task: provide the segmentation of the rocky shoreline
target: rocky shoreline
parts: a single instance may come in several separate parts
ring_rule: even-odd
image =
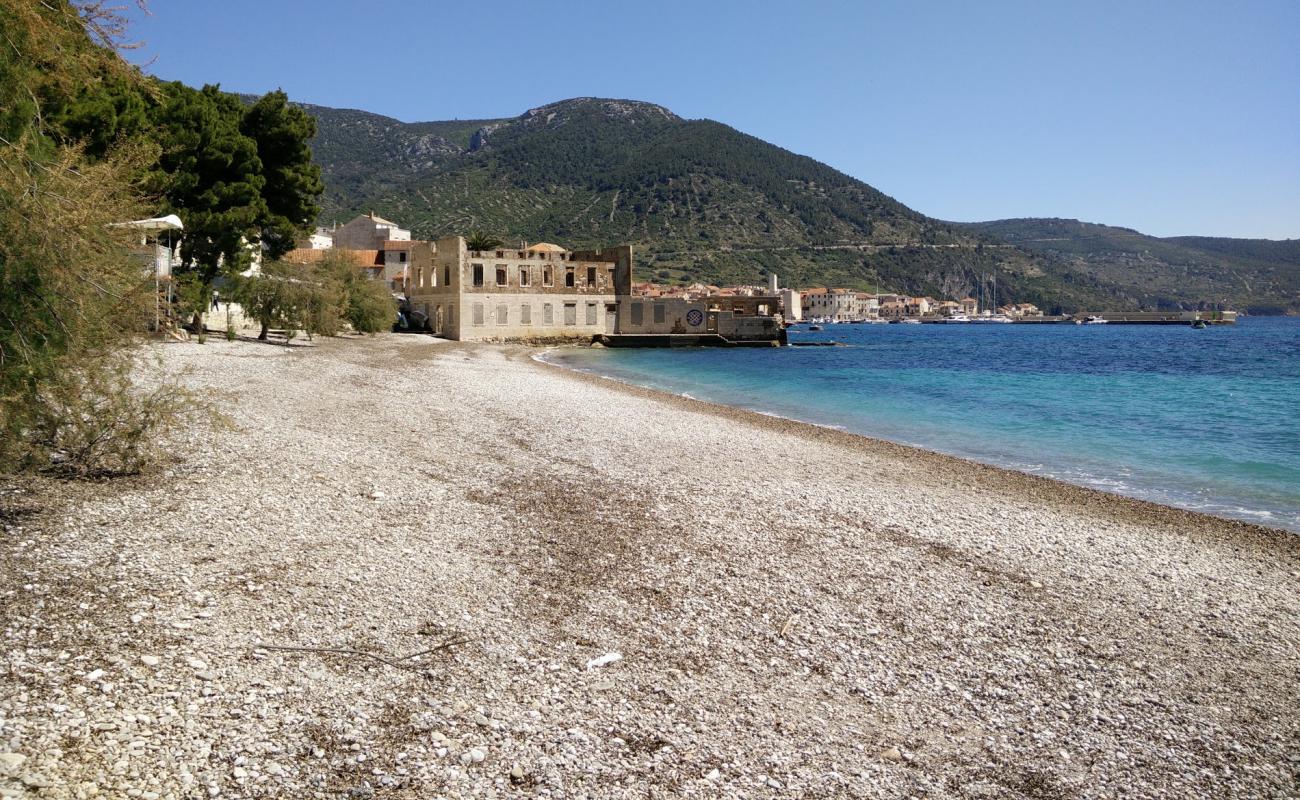
[[[441,343],[426,337],[379,336],[290,349],[241,342],[161,345],[164,365],[188,369],[187,384],[223,397],[235,431],[197,431],[176,445],[181,458],[162,474],[106,484],[33,482],[6,488],[0,537],[5,659],[0,664],[0,797],[902,797],[1294,797],[1300,762],[1300,540],[1294,535],[1135,501],[878,441],[620,385],[533,362],[525,348]]]

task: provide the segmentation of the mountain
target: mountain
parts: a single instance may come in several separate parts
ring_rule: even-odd
[[[632,241],[637,246],[639,277],[661,281],[758,282],[775,271],[787,286],[834,285],[951,297],[976,293],[980,282],[996,279],[1000,300],[1033,302],[1048,310],[1137,308],[1146,296],[1084,260],[1072,259],[971,226],[942,222],[918,213],[865,183],[819,163],[710,120],[687,120],[654,103],[579,97],[539,107],[513,118],[409,123],[361,111],[304,105],[319,123],[313,150],[326,180],[323,223],[371,210],[410,226],[416,236],[430,238],[480,229],[513,241],[553,240],[574,248]],[[1161,303],[1192,306],[1218,298],[1217,285],[1211,280],[1206,289],[1158,295]]]
[[[1258,240],[1204,237],[1151,237],[1130,229],[1063,219],[1032,218],[961,224],[966,229],[997,238],[1043,256],[1050,263],[1049,270],[1074,270],[1083,272],[1139,307],[1164,308],[1195,304],[1239,309],[1253,314],[1300,313],[1300,240]]]

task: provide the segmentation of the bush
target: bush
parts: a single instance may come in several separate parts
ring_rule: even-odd
[[[131,382],[133,346],[153,315],[154,287],[152,275],[129,253],[134,233],[112,224],[139,216],[129,178],[150,153],[128,146],[100,163],[84,163],[77,149],[66,149],[50,164],[31,160],[18,142],[0,148],[0,248],[0,374],[0,471],[49,470],[76,476],[133,473],[148,467],[160,454],[165,433],[209,414],[179,387],[167,383],[145,391]]]
[[[390,330],[397,317],[396,306],[392,294],[383,282],[370,279],[342,252],[330,252],[317,267],[318,280],[324,284],[332,287],[338,317],[349,324],[357,333],[373,333]]]
[[[260,273],[240,279],[236,285],[236,297],[247,314],[262,323],[259,339],[266,340],[271,327],[283,328],[290,340],[301,330],[309,335],[336,336],[346,323],[359,333],[372,333],[389,330],[396,319],[396,307],[392,294],[382,282],[369,279],[343,252],[331,252],[316,266],[285,262],[267,262]]]
[[[234,280],[235,297],[244,310],[245,314],[257,320],[262,326],[257,339],[265,341],[272,327],[296,330],[303,322],[314,277],[309,267],[286,262],[274,261],[263,264],[260,272]]]
[[[382,282],[362,278],[350,288],[347,294],[347,302],[346,317],[353,329],[359,333],[371,334],[391,329],[397,316],[396,305],[392,294]]]
[[[151,215],[140,188],[140,178],[157,159],[159,147],[95,123],[88,131],[102,135],[87,148],[50,133],[49,124],[71,100],[112,76],[112,81],[138,81],[138,74],[110,50],[95,45],[84,29],[89,24],[98,41],[111,43],[118,20],[102,4],[0,0],[0,27],[6,46],[0,49],[0,472],[40,468],[81,475],[130,473],[145,468],[162,451],[165,433],[207,414],[202,405],[173,384],[144,389],[132,382],[134,345],[153,318],[157,299],[153,274],[131,254],[139,233],[119,223]]]
[[[132,360],[124,356],[115,356],[110,363],[95,369],[73,368],[60,381],[47,383],[40,391],[40,404],[28,418],[22,458],[25,466],[72,477],[102,477],[139,473],[164,460],[169,435],[190,425],[219,423],[224,420],[212,407],[171,381],[146,390],[131,381]]]

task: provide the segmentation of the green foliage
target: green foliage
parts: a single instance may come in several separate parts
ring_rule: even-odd
[[[123,75],[120,71],[106,67],[85,84],[77,88],[75,95],[66,97],[56,96],[49,98],[45,115],[47,128],[59,143],[66,144],[79,144],[89,157],[102,158],[115,144],[130,138],[146,135],[150,127],[149,102],[145,87],[138,78]]]
[[[318,278],[332,287],[332,294],[337,316],[351,326],[356,332],[369,334],[390,330],[396,319],[397,313],[393,296],[383,282],[369,279],[341,253],[331,252],[322,260],[317,269]]]
[[[488,234],[480,230],[471,230],[466,238],[466,245],[468,250],[473,251],[488,251],[493,250],[499,247],[503,244],[503,240],[499,237]]]
[[[249,256],[245,238],[255,234],[259,222],[266,217],[266,205],[261,193],[266,183],[255,142],[240,131],[244,108],[236,98],[211,85],[198,91],[177,82],[164,85],[164,100],[156,112],[159,136],[163,151],[154,174],[155,186],[164,198],[164,213],[177,213],[186,224],[181,243],[181,266],[174,271],[179,276],[192,275],[198,279],[202,302],[209,300],[212,282],[221,274],[232,275],[247,267]]]
[[[320,211],[317,199],[323,190],[319,167],[313,163],[309,142],[316,133],[315,120],[300,108],[290,105],[287,96],[280,90],[265,95],[247,109],[243,116],[241,131],[255,142],[264,180],[261,195],[265,205],[264,214],[260,221],[259,237],[267,259],[277,259],[293,248],[296,236],[313,224]]]
[[[0,137],[11,144],[25,138],[29,155],[51,158],[55,156],[54,145],[63,138],[61,127],[67,108],[79,102],[102,102],[103,84],[111,84],[110,95],[135,81],[139,74],[109,50],[97,44],[87,33],[88,26],[94,29],[100,42],[114,41],[123,24],[117,7],[96,3],[74,3],[63,0],[0,0],[0,91]],[[106,124],[105,138],[116,136],[118,124]],[[100,156],[104,150],[90,146],[89,151]]]
[[[163,197],[163,213],[176,213],[185,221],[178,277],[193,277],[200,293],[194,304],[199,315],[206,309],[215,280],[245,271],[252,255],[259,247],[272,261],[293,247],[294,237],[310,226],[319,212],[317,201],[323,187],[307,143],[315,131],[315,122],[299,108],[289,105],[283,92],[271,92],[248,107],[239,97],[209,85],[198,91],[177,82],[161,86],[162,98],[152,113],[163,152],[153,173],[152,187]]]
[[[110,51],[95,46],[83,27],[89,23],[106,32],[113,19],[92,11],[84,22],[73,5],[59,1],[0,0],[0,124],[0,305],[0,470],[45,469],[76,475],[129,473],[144,468],[159,454],[166,432],[190,421],[193,406],[185,392],[162,380],[145,390],[131,382],[133,337],[153,315],[153,279],[129,250],[138,233],[114,224],[140,216],[145,208],[135,180],[159,155],[156,146],[123,138],[133,123],[115,126],[108,134],[73,146],[67,141],[91,117],[79,110],[98,105],[121,122],[140,106],[106,101],[98,89],[124,96],[134,73]]]
[[[316,288],[316,277],[310,266],[280,261],[272,261],[264,264],[259,272],[234,280],[235,298],[248,316],[258,321],[261,327],[258,339],[266,341],[271,328],[295,330],[304,325],[311,302],[310,296]]]
[[[287,339],[292,339],[300,329],[310,337],[317,335],[335,336],[347,324],[358,333],[374,333],[391,329],[396,317],[396,306],[392,295],[382,282],[369,279],[343,253],[329,252],[319,264],[309,265],[281,261],[267,262],[260,272],[235,281],[235,298],[249,316],[259,321],[261,328],[258,339],[267,340],[271,329],[283,329]]]
[[[390,291],[379,281],[364,279],[362,283],[357,284],[347,295],[346,317],[353,330],[359,333],[370,334],[390,330],[397,318],[397,311],[394,299]]]

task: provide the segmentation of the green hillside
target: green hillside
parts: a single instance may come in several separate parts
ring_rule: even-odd
[[[1156,238],[1128,229],[1064,219],[1029,218],[974,223],[963,227],[1018,245],[1051,261],[1051,269],[1068,269],[1083,272],[1139,306],[1157,308],[1189,306],[1234,308],[1256,314],[1300,313],[1300,240],[1277,241],[1203,237]]]
[[[1195,305],[1203,300],[1199,288],[1184,294],[1140,293],[1086,263],[1002,238],[990,231],[933,220],[842,172],[712,121],[683,119],[663,107],[637,101],[579,98],[536,108],[511,119],[409,123],[363,112],[305,106],[318,119],[319,131],[314,148],[327,184],[322,220],[328,222],[372,210],[410,226],[416,235],[431,238],[480,228],[511,241],[553,240],[573,248],[631,241],[638,246],[639,275],[663,281],[757,282],[775,271],[788,286],[835,285],[952,297],[976,293],[979,282],[996,279],[1001,299],[1033,302],[1046,309],[1137,308],[1150,296],[1157,303]]]

